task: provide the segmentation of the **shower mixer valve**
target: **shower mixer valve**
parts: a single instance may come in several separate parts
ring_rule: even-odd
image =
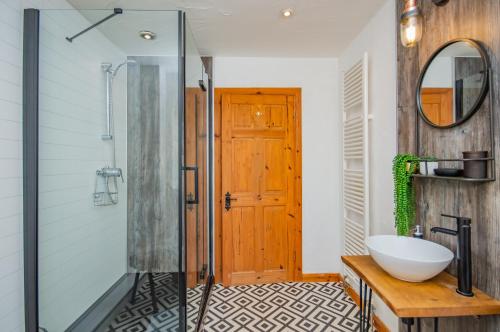
[[[123,184],[124,182],[124,180],[122,170],[121,168],[120,168],[105,167],[101,169],[96,171],[96,175],[109,178],[112,177],[119,178],[117,177],[121,178]]]

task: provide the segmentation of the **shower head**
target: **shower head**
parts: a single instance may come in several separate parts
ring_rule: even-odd
[[[111,73],[112,71],[112,64],[110,63],[101,63],[101,67],[104,72],[108,72]]]

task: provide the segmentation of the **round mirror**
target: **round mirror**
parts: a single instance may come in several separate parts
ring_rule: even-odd
[[[480,44],[472,40],[461,39],[451,41],[445,44],[435,52],[425,66],[419,79],[417,93],[417,102],[419,113],[427,123],[435,127],[448,128],[461,124],[471,117],[479,108],[484,100],[488,89],[488,77],[489,63],[486,52]]]

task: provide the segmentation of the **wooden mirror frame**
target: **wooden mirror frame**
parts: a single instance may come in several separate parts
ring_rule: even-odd
[[[490,61],[486,49],[479,42],[472,39],[462,38],[454,39],[447,42],[440,46],[431,56],[421,71],[417,84],[416,96],[417,108],[419,116],[429,125],[436,128],[445,129],[461,125],[467,121],[476,113],[483,103],[489,89]],[[480,54],[485,70],[485,75],[483,80],[480,94],[475,103],[469,111],[461,120],[445,126],[441,126],[434,123],[428,119],[423,111],[421,100],[421,92],[423,80],[427,71],[435,58],[446,48],[451,45],[460,42],[464,42],[475,48]]]

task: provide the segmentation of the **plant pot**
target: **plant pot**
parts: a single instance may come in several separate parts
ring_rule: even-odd
[[[487,177],[487,160],[472,160],[470,161],[464,161],[464,177],[471,178],[475,178],[479,179]],[[463,159],[473,159],[488,158],[488,151],[468,151],[463,153]]]

